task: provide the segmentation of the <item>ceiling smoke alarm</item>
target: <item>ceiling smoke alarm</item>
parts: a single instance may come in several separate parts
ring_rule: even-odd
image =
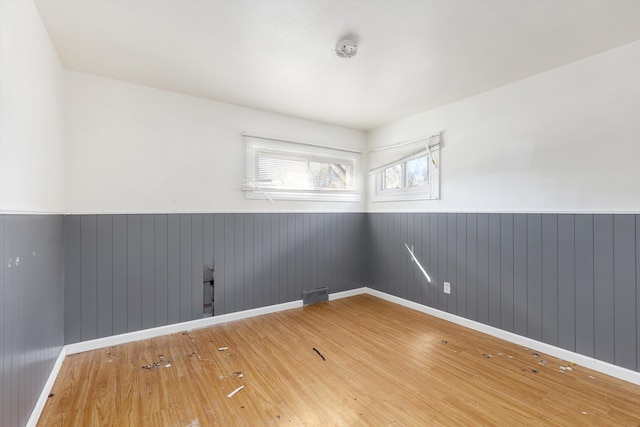
[[[347,39],[346,40],[342,40],[338,42],[335,49],[336,53],[339,57],[346,58],[350,58],[356,55],[358,46],[356,41]]]

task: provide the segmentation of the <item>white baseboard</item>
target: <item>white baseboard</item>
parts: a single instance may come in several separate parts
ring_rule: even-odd
[[[26,427],[36,427],[38,421],[48,399],[56,379],[61,368],[64,360],[68,353],[67,352],[64,346],[61,349],[59,354],[46,382],[26,424]]]
[[[563,349],[468,319],[366,287],[329,294],[330,301],[362,294],[368,294],[460,325],[561,359],[640,386],[640,373],[570,351]],[[61,367],[64,358],[68,355],[179,332],[187,331],[282,311],[303,306],[301,300],[195,320],[128,333],[71,344],[65,345],[62,349],[30,417],[27,423],[27,427],[35,427]]]
[[[198,329],[229,322],[282,311],[290,309],[302,307],[302,299],[290,302],[284,303],[237,312],[204,318],[158,327],[101,338],[65,345],[67,354],[73,354],[126,343],[160,336],[175,333]],[[329,294],[329,300],[333,300],[361,294],[366,292],[366,287],[357,289]]]
[[[386,300],[460,325],[525,347],[543,353],[556,357],[613,377],[635,384],[640,386],[640,373],[624,368],[587,356],[567,350],[523,336],[455,315],[379,291],[366,287],[366,293]]]

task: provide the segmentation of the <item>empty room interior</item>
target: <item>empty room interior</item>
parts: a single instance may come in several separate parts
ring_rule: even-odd
[[[640,425],[640,1],[362,0],[183,0],[0,0],[0,427],[119,425]]]

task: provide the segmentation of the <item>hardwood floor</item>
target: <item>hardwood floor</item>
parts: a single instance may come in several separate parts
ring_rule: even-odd
[[[640,387],[595,372],[527,349],[368,295],[353,297],[211,327],[67,356],[38,425],[43,426],[139,426],[346,425],[511,425],[640,425]],[[231,397],[227,396],[241,386],[245,386]]]

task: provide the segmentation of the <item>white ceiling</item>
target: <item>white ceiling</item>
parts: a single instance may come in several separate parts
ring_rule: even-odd
[[[37,6],[65,68],[192,95],[363,130],[371,129],[392,121],[477,94],[635,40],[640,40],[640,0],[338,0],[36,0]],[[333,50],[337,41],[350,34],[359,40],[359,53],[352,59],[340,59]]]

